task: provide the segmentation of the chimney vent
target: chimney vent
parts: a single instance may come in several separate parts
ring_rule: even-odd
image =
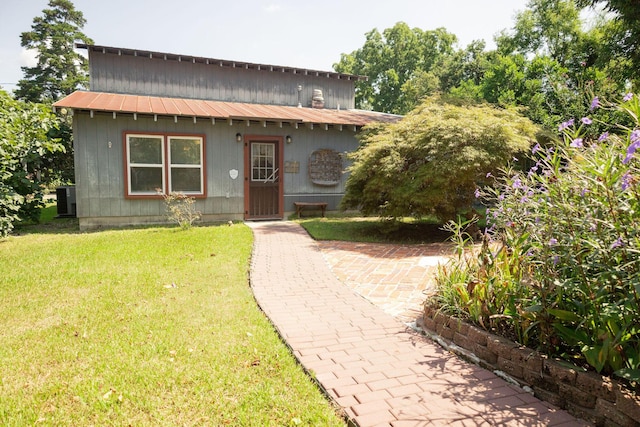
[[[314,89],[313,92],[312,100],[311,104],[312,108],[315,108],[320,109],[324,108],[324,101],[323,94],[322,90],[318,89]]]

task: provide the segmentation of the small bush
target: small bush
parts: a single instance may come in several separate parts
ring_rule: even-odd
[[[626,111],[636,123],[634,128],[610,127],[610,131],[592,139],[585,137],[592,119],[569,120],[559,126],[564,138],[551,142],[547,147],[534,146],[530,158],[532,167],[526,173],[508,169],[496,180],[497,186],[478,193],[492,206],[487,213],[487,222],[493,224],[486,235],[491,239],[473,256],[459,257],[438,274],[440,289],[439,304],[457,312],[462,306],[469,319],[487,328],[498,328],[500,322],[506,323],[521,342],[578,363],[587,363],[599,372],[640,381],[640,202],[640,170],[636,151],[640,146],[640,99],[630,94],[616,108]],[[457,234],[462,235],[463,229],[458,225]]]
[[[167,217],[170,222],[177,223],[181,229],[189,229],[195,221],[201,219],[201,213],[195,209],[195,199],[182,193],[173,192],[164,196],[167,213]]]

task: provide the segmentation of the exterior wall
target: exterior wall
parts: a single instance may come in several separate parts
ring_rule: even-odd
[[[173,97],[292,106],[298,106],[298,85],[303,86],[300,98],[303,106],[311,106],[311,100],[314,89],[322,89],[326,108],[335,109],[339,106],[343,109],[355,108],[354,81],[313,75],[294,74],[290,71],[283,72],[280,68],[274,71],[227,67],[216,64],[196,63],[172,59],[124,54],[103,53],[90,50],[89,55],[91,91],[144,95]]]
[[[341,152],[349,152],[357,149],[358,143],[352,130],[346,130],[301,127],[296,129],[285,124],[282,128],[276,125],[263,126],[258,123],[235,122],[231,127],[228,122],[217,122],[214,126],[211,121],[204,120],[194,123],[192,119],[178,119],[176,123],[173,117],[158,117],[157,123],[152,116],[138,115],[137,120],[130,114],[120,114],[114,119],[112,114],[95,113],[93,118],[86,112],[77,112],[74,117],[74,128],[77,214],[82,229],[105,225],[120,225],[164,221],[164,204],[162,199],[125,199],[125,185],[123,144],[123,131],[204,134],[206,139],[206,169],[207,189],[206,198],[196,200],[196,207],[203,215],[204,221],[219,220],[237,220],[243,218],[244,200],[243,178],[244,174],[243,143],[236,142],[236,134],[292,136],[292,144],[284,144],[284,161],[299,162],[299,171],[295,173],[285,173],[281,175],[284,182],[285,212],[293,212],[293,201],[326,201],[329,209],[336,209],[344,191],[346,179],[344,174],[338,185],[329,187],[314,185],[309,178],[308,169],[309,158],[316,149],[331,149]],[[228,172],[233,168],[239,171],[238,178],[232,180]],[[343,164],[346,169],[347,163],[346,159]]]

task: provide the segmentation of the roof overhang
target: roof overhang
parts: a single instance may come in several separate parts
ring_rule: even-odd
[[[299,125],[352,126],[356,128],[374,122],[394,122],[400,120],[402,116],[361,110],[341,110],[245,103],[178,98],[81,91],[77,91],[53,104],[54,108],[64,108],[88,112],[92,115],[96,112],[112,113],[114,117],[118,114],[127,114],[161,116],[193,118],[194,122],[198,119],[212,119],[214,123],[216,119],[232,121],[264,122],[288,123],[297,127]]]

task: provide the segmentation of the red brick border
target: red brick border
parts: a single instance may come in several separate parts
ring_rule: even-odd
[[[453,317],[438,312],[432,308],[426,308],[422,320],[422,327],[437,334],[449,344],[454,344],[472,353],[480,359],[479,364],[491,370],[504,372],[524,386],[530,387],[534,392],[535,396],[566,410],[573,415],[593,423],[597,426],[612,426],[631,427],[640,425],[640,398],[627,391],[621,384],[616,381],[593,372],[585,372],[579,368],[569,368],[566,362],[561,363],[537,352]]]

